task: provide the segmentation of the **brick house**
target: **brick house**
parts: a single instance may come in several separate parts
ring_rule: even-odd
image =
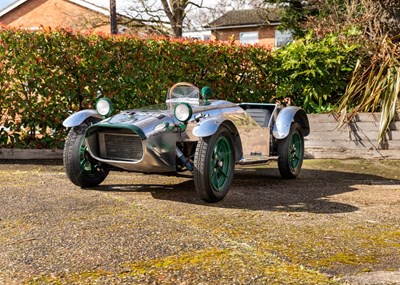
[[[0,24],[7,25],[13,27],[18,27],[30,29],[37,29],[41,26],[54,28],[58,27],[63,28],[69,28],[73,30],[87,31],[88,30],[110,33],[109,18],[109,12],[108,8],[103,7],[81,0],[15,0],[13,3],[0,10]],[[119,31],[123,32],[129,28],[119,26]]]
[[[211,30],[211,40],[230,41],[234,40],[235,43],[250,44],[259,44],[270,48],[274,48],[282,46],[293,40],[290,32],[280,32],[277,28],[280,23],[280,20],[278,15],[279,10],[275,8],[271,9],[267,9],[257,8],[259,9],[239,10],[233,10],[228,12],[207,25],[206,28]]]

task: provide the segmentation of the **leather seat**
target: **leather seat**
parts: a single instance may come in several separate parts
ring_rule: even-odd
[[[245,110],[260,126],[264,127],[268,127],[269,121],[271,116],[271,112],[269,110],[265,109],[254,109],[250,108]]]

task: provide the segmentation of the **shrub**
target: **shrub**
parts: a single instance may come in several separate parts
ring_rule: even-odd
[[[276,85],[276,97],[282,99],[289,98],[293,101],[294,105],[302,106],[307,112],[313,113],[328,112],[333,110],[337,102],[345,92],[346,86],[356,63],[358,56],[355,51],[360,47],[356,44],[349,44],[338,36],[334,34],[329,34],[322,39],[315,37],[310,32],[306,37],[298,40],[279,50],[275,54],[275,65],[273,69],[273,73]]]

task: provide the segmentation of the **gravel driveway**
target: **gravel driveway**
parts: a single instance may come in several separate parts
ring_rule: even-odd
[[[283,180],[279,178],[275,163],[263,168],[243,168],[236,171],[233,185],[225,200],[216,204],[206,204],[197,198],[192,180],[188,177],[168,177],[127,173],[111,173],[104,183],[95,189],[84,190],[70,184],[60,163],[42,163],[14,164],[3,160],[0,165],[0,284],[400,284],[400,161],[360,160],[306,160],[301,174],[297,180]]]

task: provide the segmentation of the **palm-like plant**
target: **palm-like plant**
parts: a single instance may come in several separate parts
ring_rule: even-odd
[[[391,122],[395,116],[400,92],[400,46],[392,42],[390,38],[384,36],[379,44],[377,49],[372,57],[370,62],[364,62],[364,64],[359,61],[356,66],[351,79],[341,100],[339,107],[343,115],[341,119],[341,123],[352,119],[357,113],[371,111],[369,112],[380,111],[381,115],[378,141],[380,142],[385,139],[385,134]]]

